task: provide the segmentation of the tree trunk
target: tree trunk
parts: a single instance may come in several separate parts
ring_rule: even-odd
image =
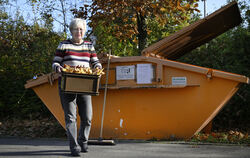
[[[67,24],[66,17],[66,9],[64,5],[64,0],[60,0],[61,5],[62,9],[63,19],[63,31],[66,35],[67,31],[67,25],[66,22]]]
[[[137,13],[137,19],[138,33],[139,31],[138,38],[138,45],[139,47],[138,51],[138,55],[140,55],[142,50],[146,47],[147,41],[147,29],[146,29],[147,27],[145,21],[145,17],[143,16],[139,13]]]

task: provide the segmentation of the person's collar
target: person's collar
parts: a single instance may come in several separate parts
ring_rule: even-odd
[[[84,43],[84,40],[81,40],[79,43],[74,41],[73,39],[70,39],[71,43],[76,45],[80,45]]]

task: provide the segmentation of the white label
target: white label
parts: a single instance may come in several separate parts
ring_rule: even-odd
[[[186,77],[172,77],[172,85],[186,85],[187,84],[187,80]]]
[[[153,69],[152,64],[137,64],[137,84],[150,84],[152,83],[153,75]]]
[[[135,65],[131,65],[133,66],[116,66],[116,79],[119,80],[131,80],[135,79]]]

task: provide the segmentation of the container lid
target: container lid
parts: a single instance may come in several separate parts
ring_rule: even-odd
[[[27,89],[27,88],[31,88],[41,85],[45,83],[50,83],[50,85],[53,85],[54,81],[58,79],[60,75],[58,73],[52,72],[53,73],[44,74],[46,75],[39,76],[34,79],[32,79],[25,82],[27,83],[23,86]]]
[[[242,20],[238,6],[236,2],[234,1],[211,14],[203,19],[199,20],[194,23],[171,35],[153,44],[146,48],[142,51],[142,55],[145,56],[158,57],[170,59],[172,60],[180,57],[192,50],[211,40],[219,35],[236,26],[240,24]]]

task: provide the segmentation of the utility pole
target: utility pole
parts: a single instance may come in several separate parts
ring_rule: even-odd
[[[204,1],[204,19],[206,16],[206,0],[202,0]]]
[[[204,4],[204,19],[206,16],[206,0],[203,0]],[[208,47],[208,43],[206,43],[205,45],[206,49]]]

